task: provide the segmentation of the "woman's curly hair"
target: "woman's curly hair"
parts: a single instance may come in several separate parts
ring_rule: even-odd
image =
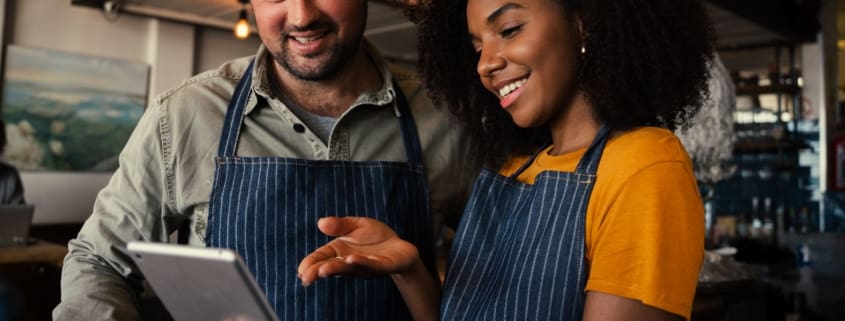
[[[577,84],[592,104],[594,117],[614,130],[626,130],[639,126],[660,126],[673,130],[677,127],[686,126],[708,95],[708,64],[713,52],[713,28],[700,0],[540,0],[560,3],[562,18],[578,17],[581,21],[586,54],[580,56],[576,69]],[[419,25],[419,70],[424,77],[431,97],[435,103],[446,106],[467,128],[473,141],[474,155],[490,166],[495,166],[511,153],[528,154],[550,141],[550,133],[547,127],[522,129],[516,126],[507,112],[500,108],[497,99],[482,86],[476,67],[478,57],[471,44],[466,21],[467,0],[429,0],[408,12]]]

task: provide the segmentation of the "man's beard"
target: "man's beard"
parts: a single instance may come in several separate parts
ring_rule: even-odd
[[[338,40],[331,44],[328,49],[328,57],[324,58],[320,55],[320,61],[315,64],[303,63],[301,58],[305,58],[310,61],[309,57],[295,57],[289,52],[289,48],[287,44],[287,36],[283,34],[282,45],[279,52],[273,54],[274,60],[284,68],[288,72],[298,79],[309,81],[316,81],[330,78],[349,65],[360,45],[363,35],[363,31],[359,36],[352,39]]]

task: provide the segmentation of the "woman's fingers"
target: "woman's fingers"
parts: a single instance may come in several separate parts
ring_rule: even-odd
[[[392,273],[391,272],[385,262],[374,256],[370,257],[362,255],[353,254],[346,257],[345,262],[352,267],[357,275],[364,276],[383,275]]]
[[[318,227],[320,231],[327,235],[337,237],[337,239],[345,241],[351,244],[362,245],[377,244],[396,236],[395,232],[390,227],[375,219],[364,217],[357,217],[352,216],[348,217],[325,217],[318,220]]]
[[[404,268],[401,264],[395,264],[403,261],[407,251],[395,251],[404,245],[402,240],[398,238],[391,228],[377,220],[364,217],[327,217],[319,220],[318,225],[319,230],[327,235],[336,237],[336,239],[319,248],[304,258],[298,267],[297,272],[303,284],[307,286],[320,278],[338,275],[368,276],[389,274],[395,270]]]
[[[323,260],[310,265],[304,268],[300,267],[301,272],[299,276],[303,285],[308,286],[320,278],[325,278],[342,275],[365,277],[385,274],[386,269],[377,261],[360,255],[352,255],[348,257],[336,257]]]
[[[358,226],[359,217],[326,217],[319,219],[317,224],[320,231],[329,236],[343,236],[349,234],[357,228]]]
[[[325,278],[333,276],[350,274],[352,269],[350,265],[345,262],[343,258],[337,257],[318,262],[304,269],[302,273],[300,273],[300,279],[303,285],[304,286],[308,286],[320,278]]]
[[[300,276],[304,276],[309,268],[319,263],[329,259],[333,259],[341,255],[335,249],[329,245],[324,246],[319,248],[304,258],[300,263],[298,267],[297,271]]]

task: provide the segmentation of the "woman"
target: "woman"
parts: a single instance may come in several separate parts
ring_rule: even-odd
[[[483,171],[474,188],[451,250],[441,302],[436,284],[411,245],[397,238],[389,227],[366,218],[324,218],[317,223],[325,234],[341,236],[305,258],[299,268],[303,285],[320,278],[340,274],[363,275],[390,273],[417,320],[434,320],[438,315],[445,320],[680,320],[689,317],[703,251],[703,210],[688,156],[671,130],[685,125],[707,96],[707,62],[710,57],[712,30],[699,0],[433,0],[420,11],[421,67],[436,102],[445,103],[473,131],[476,154],[498,171]]]

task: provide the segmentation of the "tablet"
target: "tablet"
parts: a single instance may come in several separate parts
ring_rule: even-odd
[[[206,248],[146,242],[129,242],[126,249],[129,254],[175,321],[278,321],[263,292],[257,284],[244,263],[234,251],[228,249]]]

